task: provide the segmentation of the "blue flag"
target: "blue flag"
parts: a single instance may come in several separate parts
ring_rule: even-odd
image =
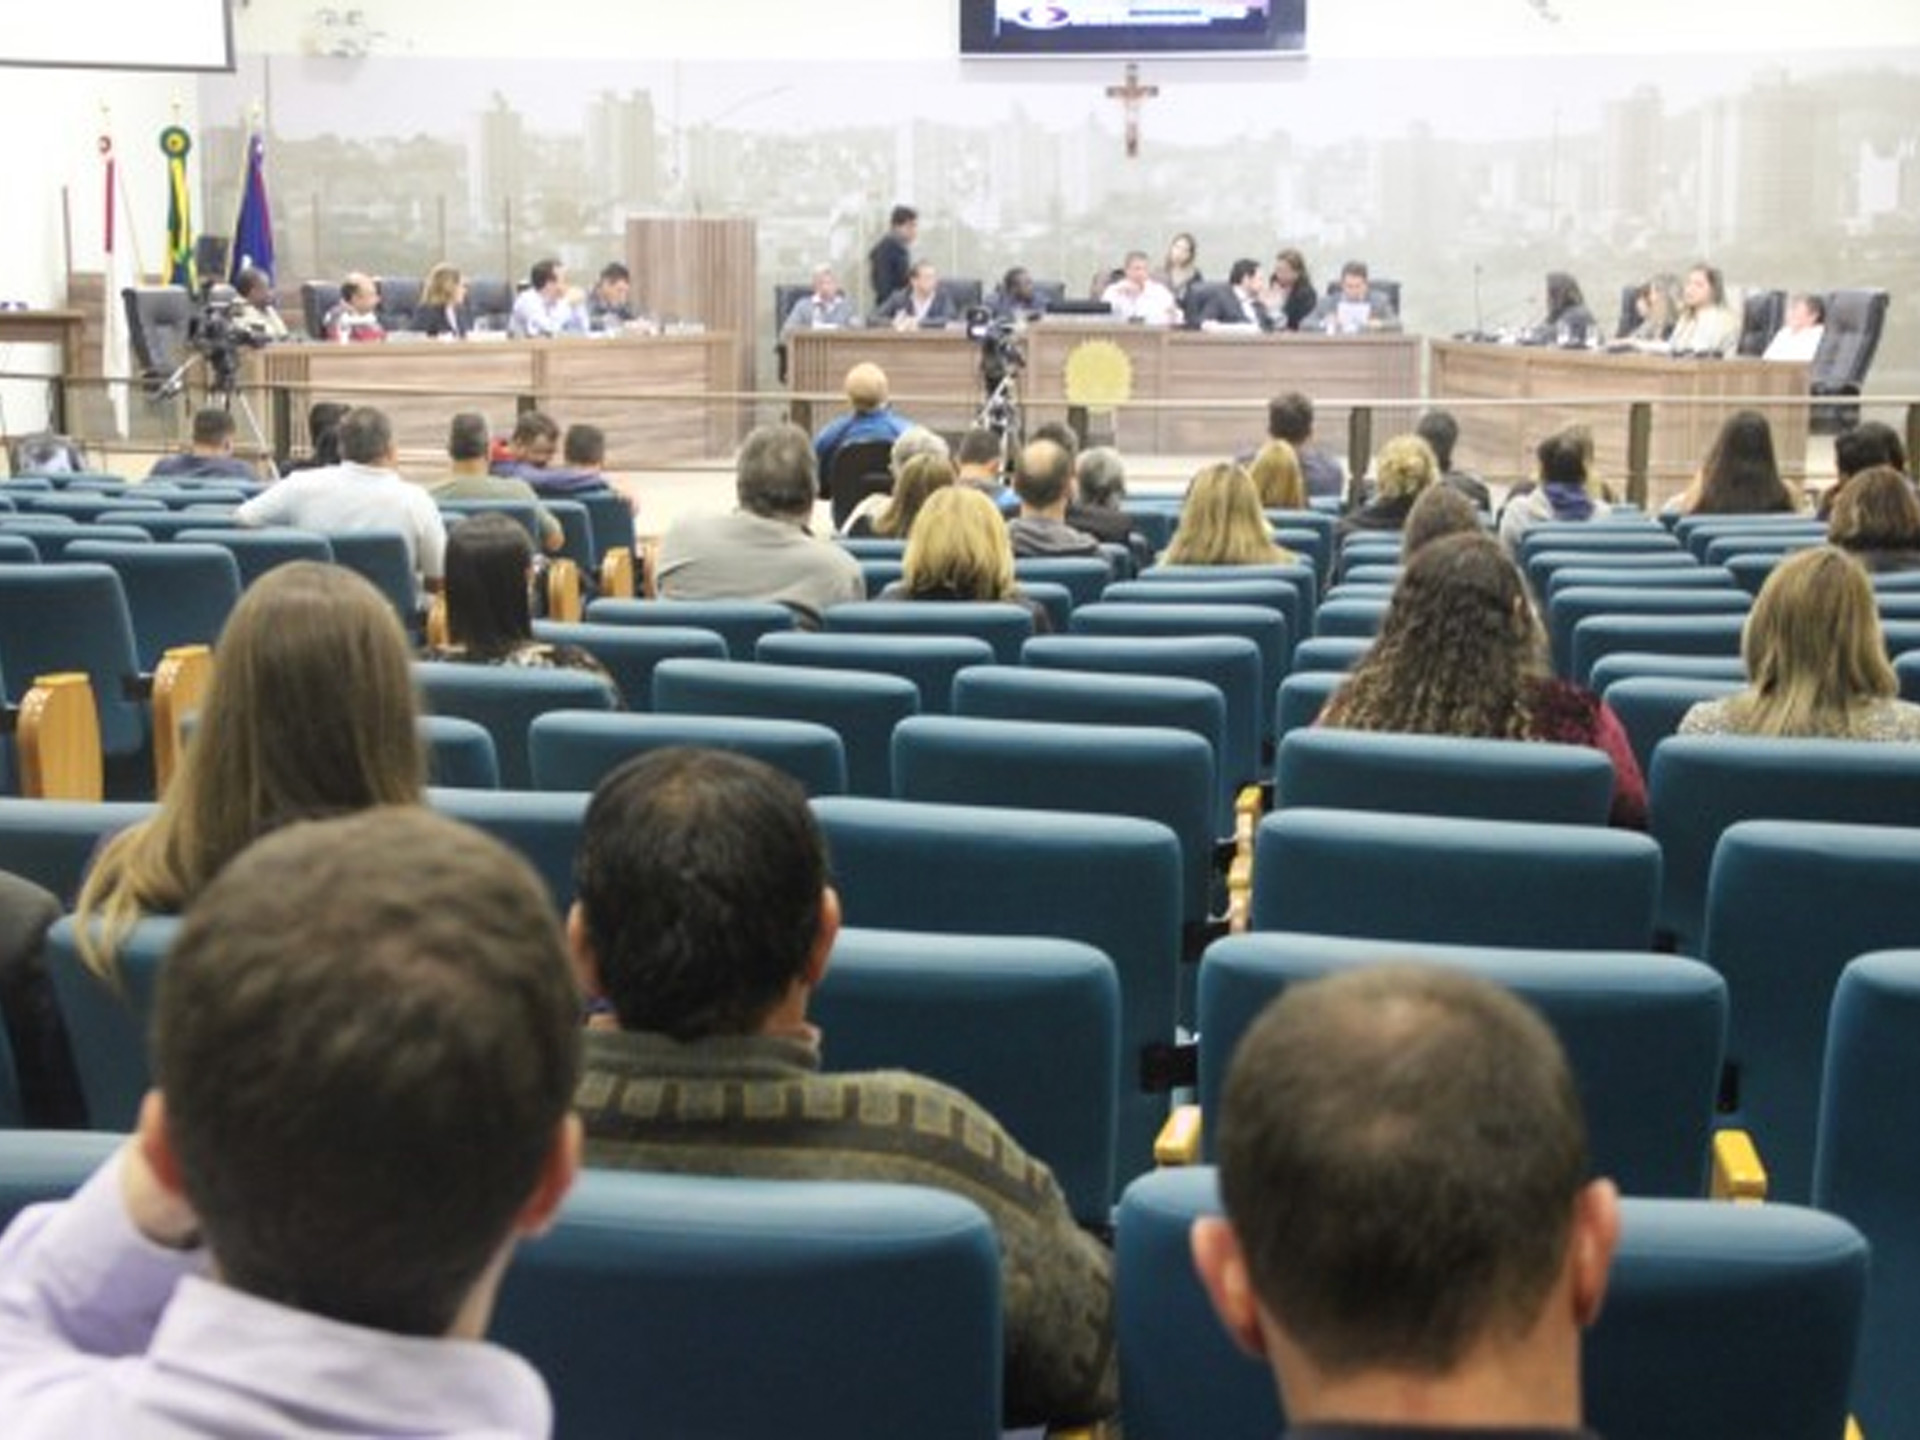
[[[248,164],[235,226],[229,282],[237,284],[240,271],[250,267],[263,271],[270,281],[274,278],[275,260],[270,210],[264,175],[265,142],[262,134],[255,132],[249,141]]]

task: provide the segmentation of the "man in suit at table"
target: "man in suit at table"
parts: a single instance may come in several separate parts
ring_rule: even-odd
[[[1339,285],[1332,293],[1324,297],[1301,327],[1302,332],[1322,332],[1330,334],[1353,334],[1400,331],[1401,322],[1387,293],[1371,287],[1369,270],[1365,262],[1350,259],[1342,268]]]
[[[1223,290],[1215,289],[1210,292],[1197,317],[1200,328],[1207,330],[1226,329],[1269,331],[1273,328],[1273,319],[1264,302],[1265,281],[1260,272],[1257,262],[1251,259],[1235,260],[1230,270],[1228,286]]]
[[[894,329],[939,328],[958,318],[951,299],[940,286],[938,271],[931,262],[921,261],[912,265],[907,283],[888,297],[873,314],[872,324],[891,325]]]
[[[1565,1056],[1545,1021],[1517,998],[1481,978],[1432,967],[1378,965],[1288,988],[1238,1044],[1223,1093],[1217,1143],[1225,1217],[1195,1221],[1192,1242],[1196,1267],[1229,1334],[1272,1367],[1294,1440],[1524,1435],[1531,1440],[1581,1440],[1580,1333],[1598,1317],[1620,1224],[1618,1194],[1610,1181],[1590,1179],[1585,1124]]]

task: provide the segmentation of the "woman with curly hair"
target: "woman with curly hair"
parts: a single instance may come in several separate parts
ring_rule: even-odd
[[[1327,704],[1319,722],[1328,726],[1386,732],[1537,741],[1591,746],[1606,754],[1615,768],[1610,823],[1627,828],[1647,827],[1646,786],[1622,725],[1597,695],[1549,673],[1544,635],[1528,599],[1524,578],[1491,537],[1463,533],[1437,539],[1419,549],[1408,562],[1373,647]]]
[[[1296,557],[1274,541],[1254,480],[1243,466],[1221,462],[1202,469],[1191,481],[1173,540],[1160,559],[1167,565],[1237,566],[1291,563]]]

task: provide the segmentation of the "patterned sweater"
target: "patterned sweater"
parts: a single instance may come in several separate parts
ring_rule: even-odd
[[[684,1043],[653,1033],[588,1031],[576,1107],[584,1120],[589,1165],[723,1176],[908,1183],[950,1191],[979,1205],[995,1226],[1001,1254],[1005,1346],[1005,1418],[1009,1426],[1099,1418],[1117,1408],[1117,1385],[1112,1328],[1111,1258],[1103,1246],[1077,1227],[1048,1168],[1025,1154],[990,1115],[958,1091],[904,1071],[821,1074],[818,1046],[798,1036],[715,1037]]]

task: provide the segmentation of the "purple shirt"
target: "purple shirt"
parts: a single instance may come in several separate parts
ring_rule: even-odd
[[[441,1436],[483,1440],[549,1436],[552,1406],[542,1380],[523,1360],[485,1342],[409,1337],[335,1322],[242,1293],[207,1279],[208,1255],[157,1247],[136,1232],[124,1210],[117,1156],[103,1165],[70,1202],[26,1209],[0,1239],[0,1415],[7,1440],[82,1437],[250,1437]]]

